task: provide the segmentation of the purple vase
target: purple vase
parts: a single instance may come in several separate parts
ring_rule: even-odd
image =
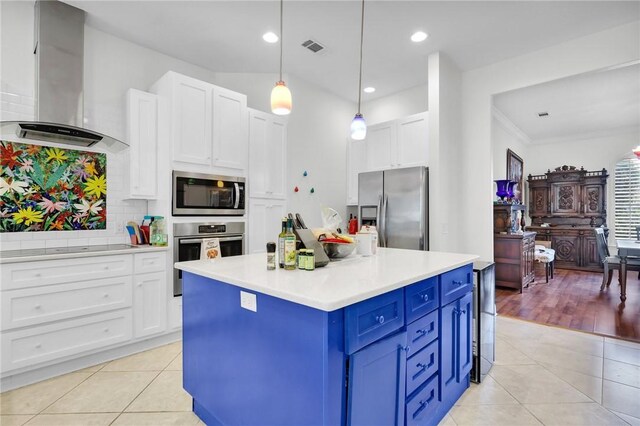
[[[509,184],[513,181],[506,179],[504,180],[497,180],[493,181],[495,182],[497,186],[497,190],[496,194],[503,202],[505,197],[509,196],[509,189],[508,191]]]
[[[514,198],[515,192],[518,182],[510,181],[507,186],[508,198]]]

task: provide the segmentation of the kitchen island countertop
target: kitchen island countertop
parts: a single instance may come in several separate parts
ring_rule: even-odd
[[[477,259],[477,255],[383,248],[379,248],[376,255],[366,257],[357,255],[353,255],[312,271],[275,269],[270,271],[266,269],[266,254],[255,254],[231,257],[214,260],[202,260],[176,263],[175,267],[184,271],[276,297],[320,310],[330,312],[388,292],[470,263]]]

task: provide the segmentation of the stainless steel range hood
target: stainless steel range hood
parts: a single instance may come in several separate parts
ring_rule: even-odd
[[[111,152],[117,152],[129,147],[126,143],[83,127],[84,31],[85,12],[77,8],[58,1],[46,0],[38,0],[35,5],[35,16],[34,53],[36,57],[36,88],[35,92],[36,104],[35,113],[36,121],[6,121],[1,123],[1,133],[11,132],[22,138],[66,144],[76,146],[101,148]]]

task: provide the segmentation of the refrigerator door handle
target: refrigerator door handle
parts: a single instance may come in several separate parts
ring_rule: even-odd
[[[383,201],[383,197],[381,194],[378,198],[378,203],[376,213],[376,224],[377,230],[379,237],[379,245],[384,248],[384,243],[382,229],[383,229],[382,218]]]
[[[387,214],[388,196],[385,195],[382,202],[382,228],[381,232],[382,238],[382,242],[381,246],[383,247],[387,247],[387,232],[386,230]]]

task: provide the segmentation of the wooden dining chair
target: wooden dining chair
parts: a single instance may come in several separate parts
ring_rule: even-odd
[[[604,269],[603,279],[600,290],[602,290],[610,285],[614,269],[615,270],[620,270],[620,258],[616,255],[611,257],[603,228],[595,228],[596,244],[600,261],[603,265]],[[627,258],[627,271],[640,271],[640,259]]]

